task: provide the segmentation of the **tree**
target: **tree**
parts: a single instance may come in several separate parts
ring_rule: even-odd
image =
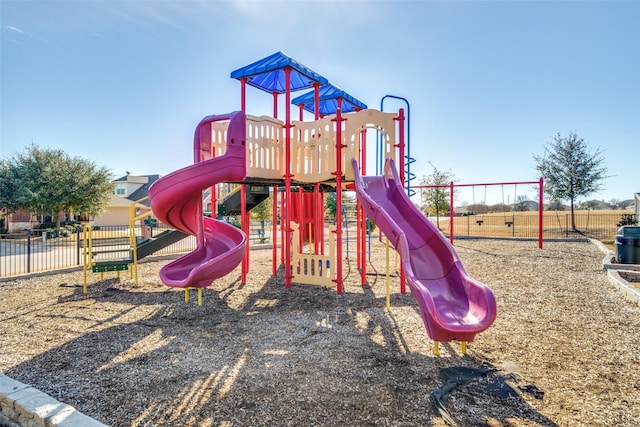
[[[261,221],[261,226],[263,230],[265,226],[265,221],[272,218],[272,208],[273,210],[272,194],[257,205],[251,209],[250,215],[253,220]]]
[[[450,188],[447,186],[454,180],[454,175],[449,171],[444,171],[438,170],[430,161],[429,163],[433,169],[431,174],[423,176],[421,183],[424,186],[433,186],[433,188],[425,188],[421,189],[421,195],[422,209],[425,215],[435,215],[438,228],[439,226],[439,218],[440,214],[449,211],[450,207],[449,198],[450,200]],[[448,187],[436,187],[445,185]]]
[[[103,211],[113,192],[110,173],[106,168],[97,166],[93,163],[79,157],[72,157],[59,149],[42,149],[34,144],[23,152],[7,159],[0,159],[0,207],[11,213],[21,209],[34,214],[51,215],[55,220],[57,229],[60,229],[61,213],[75,213],[85,216],[95,216]]]
[[[525,211],[529,210],[529,199],[527,195],[525,194],[518,194],[514,202],[514,210],[517,211]]]
[[[324,209],[327,214],[331,217],[333,218],[334,222],[337,214],[337,199],[335,191],[330,193],[326,193],[324,205]]]
[[[602,188],[602,182],[607,176],[607,169],[602,165],[604,161],[601,150],[597,148],[594,153],[589,150],[587,143],[574,132],[570,132],[565,138],[559,133],[545,146],[543,155],[533,155],[536,164],[536,168],[541,174],[545,180],[545,191],[553,200],[560,201],[566,200],[570,201],[571,217],[571,224],[573,231],[579,232],[575,225],[574,204],[579,196],[585,196],[598,191]]]

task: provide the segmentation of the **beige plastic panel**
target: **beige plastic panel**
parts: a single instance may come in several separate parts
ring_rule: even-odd
[[[335,114],[316,121],[306,122],[293,121],[291,144],[291,171],[294,180],[311,183],[332,180],[336,169],[335,140],[336,131],[334,119]],[[284,147],[285,139],[284,122],[268,116],[255,116],[247,115],[247,132],[246,151],[247,159],[247,176],[271,179],[282,179],[285,173],[285,158]],[[374,129],[383,137],[383,157],[396,159],[396,130],[395,113],[387,113],[371,109],[367,109],[357,112],[344,115],[343,130],[343,142],[346,146],[343,151],[342,161],[343,169],[342,173],[346,181],[354,181],[354,174],[350,164],[352,158],[360,159],[361,132],[367,129]],[[226,137],[228,122],[214,122],[211,127],[212,135],[212,155],[216,157],[224,154],[226,147]],[[375,147],[376,141],[368,141],[367,145]]]
[[[345,181],[354,181],[354,174],[351,164],[351,159],[356,158],[360,163],[360,144],[361,132],[366,129],[374,129],[383,137],[383,152],[384,158],[391,158],[395,160],[396,156],[395,143],[396,145],[396,123],[393,119],[398,115],[395,113],[387,113],[372,109],[367,109],[357,112],[343,115],[346,120],[344,126],[344,141],[347,146],[344,150],[343,157],[343,168]],[[367,141],[368,145],[375,147],[376,141]]]
[[[285,138],[284,129],[282,121],[271,117],[265,116],[256,117],[256,116],[247,115],[247,128],[246,155],[247,177],[254,177],[280,179],[285,175],[285,166],[284,162],[285,158],[284,149]]]
[[[227,130],[229,123],[228,121],[224,122],[215,122],[211,123],[211,137],[212,157],[218,157],[222,155],[226,152],[226,140]]]
[[[294,180],[311,183],[327,181],[333,178],[332,172],[335,172],[335,137],[334,124],[331,120],[333,116],[329,116],[322,119],[311,122],[307,122],[293,121],[293,134],[291,152],[291,171]]]
[[[328,255],[319,255],[308,253],[303,253],[299,245],[299,224],[292,221],[293,236],[292,240],[293,246],[292,250],[293,254],[291,263],[293,276],[292,281],[304,284],[312,284],[328,286],[332,286],[336,275],[336,270],[337,262],[336,255],[335,226],[330,227],[329,232]]]

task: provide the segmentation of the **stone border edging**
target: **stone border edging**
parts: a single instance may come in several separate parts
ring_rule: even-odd
[[[606,254],[602,261],[603,270],[606,270],[609,279],[624,295],[630,301],[640,306],[640,289],[630,284],[620,276],[617,268],[608,268],[611,263],[611,259],[615,254],[601,242],[594,239],[588,239],[594,244],[603,252]]]
[[[71,406],[60,402],[46,394],[28,385],[12,379],[0,372],[0,425],[11,427],[107,427],[107,426],[81,413]]]

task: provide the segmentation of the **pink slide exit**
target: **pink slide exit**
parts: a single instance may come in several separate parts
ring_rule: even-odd
[[[205,117],[197,126],[194,137],[194,164],[174,172],[156,181],[149,190],[149,199],[153,213],[162,222],[187,234],[196,235],[197,245],[194,251],[164,266],[160,272],[161,279],[166,285],[176,287],[205,287],[211,285],[212,281],[231,272],[242,260],[246,243],[246,236],[241,230],[230,224],[203,216],[202,191],[220,182],[242,181],[246,176],[245,155],[246,124],[244,112],[236,112],[226,115]],[[211,159],[211,122],[229,120],[226,151],[224,155]]]
[[[471,278],[465,270],[455,250],[439,231],[412,203],[402,187],[393,160],[388,159],[385,165],[384,175],[369,177],[359,175],[357,160],[352,160],[356,178],[356,193],[367,213],[389,240],[399,253],[411,292],[418,305],[424,324],[431,339],[440,342],[456,340],[461,341],[473,341],[475,335],[490,327],[496,316],[496,302],[494,294],[487,286]]]

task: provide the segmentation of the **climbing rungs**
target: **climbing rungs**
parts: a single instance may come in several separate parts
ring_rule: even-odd
[[[92,268],[92,272],[96,273],[97,272],[103,273],[101,272],[119,271],[127,270],[129,269],[128,264],[121,264],[117,263],[113,264],[109,263],[98,263],[100,264],[93,265]]]

